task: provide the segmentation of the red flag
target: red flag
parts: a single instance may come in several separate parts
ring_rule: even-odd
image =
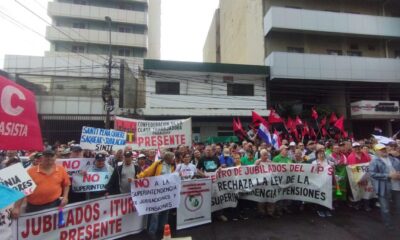
[[[321,120],[319,128],[325,128],[326,126],[327,121],[327,117],[325,115],[323,119],[321,119]]]
[[[333,112],[332,112],[330,117],[329,124],[332,124],[330,125],[336,124],[334,123],[338,120],[336,114]]]
[[[300,119],[298,115],[295,120],[295,126],[302,125],[303,125],[303,123],[301,119]]]
[[[302,135],[305,136],[310,134],[310,131],[307,123],[305,123],[303,128]]]
[[[292,130],[294,123],[294,122],[289,116],[286,124],[286,126],[288,130]]]
[[[325,137],[329,134],[328,133],[325,127],[323,127],[321,128],[322,132],[322,136]]]
[[[334,125],[335,127],[339,129],[342,134],[344,131],[344,118],[343,116],[338,119],[337,120]]]
[[[345,131],[344,130],[342,134],[343,138],[348,138],[348,133]]]
[[[282,118],[279,116],[280,115],[276,113],[274,109],[271,109],[270,112],[268,119],[268,122],[272,124],[275,123],[280,123],[284,122]]]
[[[318,118],[318,114],[314,106],[311,111],[311,117],[315,120],[319,119]]]
[[[268,124],[269,125],[267,121],[257,113],[254,111],[252,111],[252,122],[254,126],[254,127],[258,128],[260,124],[262,124],[266,127],[268,128]]]
[[[317,136],[314,129],[312,128],[310,128],[310,138],[315,139],[316,139]]]
[[[241,122],[239,118],[238,117],[236,121],[234,117],[233,122],[233,130],[236,135],[240,138],[242,139],[246,139],[247,135],[247,134],[243,129]]]
[[[0,149],[5,150],[36,150],[43,151],[43,145],[40,124],[39,126],[38,116],[36,108],[36,102],[35,95],[30,91],[3,76],[0,76],[0,96],[1,100],[0,109]]]

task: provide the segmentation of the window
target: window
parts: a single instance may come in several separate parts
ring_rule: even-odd
[[[127,33],[131,33],[131,29],[132,28],[128,27],[121,26],[118,28],[119,32]]]
[[[400,50],[395,50],[394,52],[394,56],[396,59],[400,59]]]
[[[357,56],[361,57],[362,56],[362,52],[360,51],[349,50],[348,52],[347,50],[347,55],[350,56]]]
[[[130,49],[126,48],[121,48],[123,49],[119,49],[118,54],[120,56],[130,56]]]
[[[353,50],[358,50],[359,48],[358,44],[350,44],[350,49]]]
[[[220,137],[232,136],[234,135],[232,127],[218,127],[217,132],[217,136]]]
[[[342,50],[338,50],[328,49],[327,52],[329,55],[343,55]]]
[[[72,47],[72,52],[77,53],[84,53],[84,46],[79,46],[75,45],[73,46]]]
[[[192,133],[200,133],[200,127],[192,127]]]
[[[176,95],[179,95],[180,93],[180,83],[178,82],[156,82],[156,94]]]
[[[73,28],[85,29],[86,28],[85,23],[81,22],[74,22],[73,24]]]
[[[254,85],[252,84],[227,84],[227,95],[230,96],[254,96]]]
[[[287,47],[287,51],[291,53],[304,53],[304,48],[296,47]]]

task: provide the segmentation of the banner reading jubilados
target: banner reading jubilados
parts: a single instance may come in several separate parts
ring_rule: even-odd
[[[115,129],[127,133],[126,145],[130,146],[134,149],[156,149],[162,146],[173,148],[180,145],[191,146],[192,142],[192,135],[191,118],[187,119],[170,120],[160,121],[150,121],[131,119],[119,117],[115,117]]]

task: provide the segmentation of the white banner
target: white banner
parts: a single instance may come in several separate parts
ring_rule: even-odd
[[[137,210],[140,216],[142,215],[154,213],[178,207],[180,199],[181,179],[178,174],[174,173],[175,174],[168,174],[154,177],[139,179],[135,179],[131,184],[131,191],[132,199]]]
[[[73,176],[75,174],[79,173],[83,170],[85,170],[85,171],[91,167],[94,163],[94,158],[72,158],[70,159],[58,159],[56,160],[56,164],[57,164],[64,167],[67,172],[69,176]]]
[[[11,216],[11,213],[13,205],[12,205],[0,210],[0,235],[2,240],[11,240],[13,239],[12,234],[12,226],[13,220]]]
[[[72,190],[75,192],[90,192],[105,191],[105,185],[109,182],[110,176],[108,172],[86,172],[86,174],[76,174],[72,176]]]
[[[64,219],[65,223],[64,227],[59,228],[58,223],[58,211],[56,208],[49,210],[45,210],[38,212],[25,214],[20,216],[17,221],[16,231],[14,231],[14,239],[21,240],[25,239],[34,240],[55,239],[59,240],[82,239],[88,240],[117,239],[129,235],[141,232],[144,228],[144,219],[138,215],[132,203],[132,200],[129,194],[122,194],[99,199],[76,203],[68,205],[64,208]]]
[[[29,195],[33,192],[36,187],[36,185],[27,172],[27,168],[26,170],[21,163],[19,163],[10,166],[1,170],[0,171],[0,183],[9,188],[22,192],[25,196]]]
[[[117,130],[127,132],[127,139],[126,144],[134,149],[157,149],[162,146],[169,148],[173,148],[180,145],[191,146],[192,142],[192,135],[191,118],[187,119],[170,120],[160,121],[150,121],[131,119],[119,117],[115,117],[115,121],[114,125]]]
[[[177,230],[183,229],[200,225],[210,223],[211,221],[211,179],[197,179],[182,181],[181,198],[180,204],[177,210]]]
[[[84,149],[99,151],[105,150],[106,151],[111,151],[115,150],[124,149],[125,145],[126,137],[126,133],[120,131],[112,130],[97,128],[83,126],[80,141],[80,146]]]
[[[352,193],[353,199],[351,200],[355,201],[359,201],[362,199],[370,199],[375,198],[377,197],[375,191],[374,191],[371,179],[370,179],[368,171],[369,163],[362,163],[364,164],[360,164],[348,165],[346,168],[350,186]]]
[[[326,167],[310,164],[282,164],[270,163],[265,165],[255,166],[246,166],[229,168],[223,169],[216,173],[216,179],[213,184],[213,192],[212,201],[215,201],[212,210],[214,211],[228,207],[235,207],[238,194],[240,198],[260,202],[275,202],[281,200],[296,200],[310,202],[332,208],[332,175],[333,171],[332,167]]]

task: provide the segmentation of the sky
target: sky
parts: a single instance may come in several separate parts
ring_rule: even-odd
[[[202,50],[215,9],[218,7],[218,0],[161,0],[162,4],[161,23],[161,59],[166,60],[193,61],[198,62],[202,62]],[[45,21],[50,22],[46,8],[49,0],[16,0],[24,5],[43,18],[45,22],[25,9],[14,0],[0,0],[0,26],[3,34],[0,40],[0,69],[3,69],[4,55],[8,54],[15,55],[24,55],[43,56],[44,52],[49,50],[50,43],[44,38],[46,26],[48,25]]]

